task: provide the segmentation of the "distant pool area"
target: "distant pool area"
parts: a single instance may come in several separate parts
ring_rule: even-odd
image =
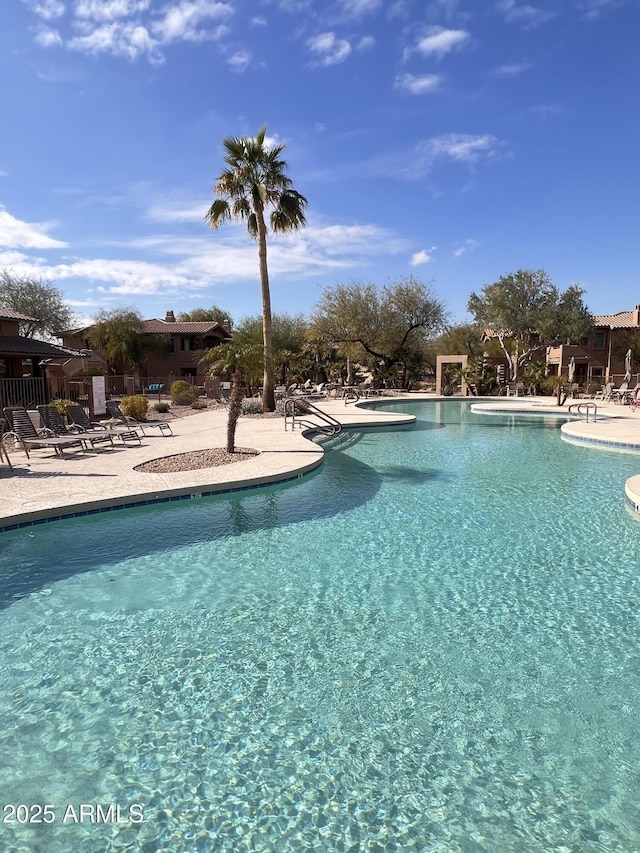
[[[463,400],[416,404],[400,401],[394,406],[418,415],[415,429],[364,433],[361,440],[329,455],[321,469],[294,484],[62,521],[2,534],[0,758],[6,803],[52,803],[59,819],[67,803],[120,804],[124,818],[132,804],[143,807],[142,822],[5,824],[0,833],[6,844],[50,851],[141,850],[433,850],[633,850],[640,846],[638,711],[640,695],[640,596],[638,527],[624,510],[623,482],[637,471],[637,455],[602,453],[562,442],[557,423],[475,415]]]

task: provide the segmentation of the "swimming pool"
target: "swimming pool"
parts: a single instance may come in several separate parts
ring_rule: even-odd
[[[415,429],[364,434],[359,442],[329,454],[321,470],[295,485],[41,525],[1,535],[0,646],[0,773],[5,804],[50,805],[49,822],[31,823],[34,811],[0,825],[0,846],[35,851],[194,851],[227,850],[632,851],[640,846],[638,710],[640,706],[640,549],[637,523],[625,512],[621,487],[640,465],[638,456],[600,452],[563,443],[556,424],[475,415],[461,401],[410,405],[418,418]]]

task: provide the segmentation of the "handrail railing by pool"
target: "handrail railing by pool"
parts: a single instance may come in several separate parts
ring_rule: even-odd
[[[327,435],[336,435],[341,431],[342,427],[339,421],[317,407],[303,397],[297,397],[284,400],[284,413],[285,431],[289,422],[291,423],[291,429],[295,430],[296,425],[308,427]],[[308,419],[310,415],[322,422],[319,424]]]
[[[597,421],[597,407],[595,403],[591,402],[582,402],[578,404],[573,404],[569,406],[567,411],[570,413],[575,410],[579,417],[584,417],[586,422],[589,422],[591,413],[593,416],[593,421]]]

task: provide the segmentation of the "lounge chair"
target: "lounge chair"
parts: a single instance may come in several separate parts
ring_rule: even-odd
[[[614,403],[625,403],[629,392],[629,384],[627,381],[623,381],[619,387],[612,389],[611,398]]]
[[[77,428],[69,427],[65,418],[54,406],[48,405],[40,405],[36,407],[40,415],[43,424],[46,430],[54,436],[65,436],[74,435],[84,443],[86,448],[90,445],[93,450],[96,444],[108,444],[112,448],[114,447],[113,438],[105,431],[100,434],[89,434]]]
[[[5,407],[3,412],[10,427],[8,434],[12,436],[17,443],[21,445],[28,459],[30,448],[52,448],[58,456],[63,457],[65,448],[78,447],[83,451],[87,448],[79,437],[66,436],[62,437],[50,436],[44,436],[37,431],[26,409],[21,407]]]
[[[611,400],[614,389],[614,384],[615,383],[611,382],[601,386],[601,390],[596,392],[594,396],[594,400],[599,400],[603,402],[608,402]]]
[[[140,429],[144,436],[146,428],[158,428],[162,434],[173,435],[172,429],[169,423],[164,421],[153,423],[140,422],[131,416],[125,416],[120,407],[119,403],[115,401],[106,401],[107,412],[112,420],[117,421],[132,428],[133,425],[135,429]]]
[[[124,445],[128,446],[127,442],[136,442],[139,446],[141,443],[141,438],[137,431],[127,426],[120,427],[114,426],[110,430],[103,424],[98,422],[94,422],[90,420],[84,408],[78,404],[67,404],[66,409],[73,422],[74,427],[83,435],[96,435],[96,441],[105,440],[103,436],[109,436],[113,444],[113,436],[121,439]]]
[[[10,469],[13,467],[10,459],[8,451],[4,444],[4,434],[5,420],[2,418],[0,418],[0,462],[5,459]]]

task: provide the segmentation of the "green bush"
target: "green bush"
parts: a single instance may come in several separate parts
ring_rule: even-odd
[[[159,413],[166,413],[169,411],[170,407],[168,403],[157,403],[153,405],[153,410]]]
[[[262,400],[259,398],[251,397],[249,398],[244,398],[242,401],[242,414],[262,414]]]
[[[49,405],[55,408],[65,419],[68,423],[70,420],[67,411],[67,405],[73,405],[73,401],[64,399],[57,399],[51,401]]]
[[[139,421],[146,421],[149,402],[143,395],[134,395],[122,398],[120,405],[121,410],[125,416],[129,416],[134,418]]]
[[[198,396],[197,389],[192,386],[187,382],[183,380],[175,380],[171,386],[171,392],[172,402],[176,405],[190,406],[194,403]]]

